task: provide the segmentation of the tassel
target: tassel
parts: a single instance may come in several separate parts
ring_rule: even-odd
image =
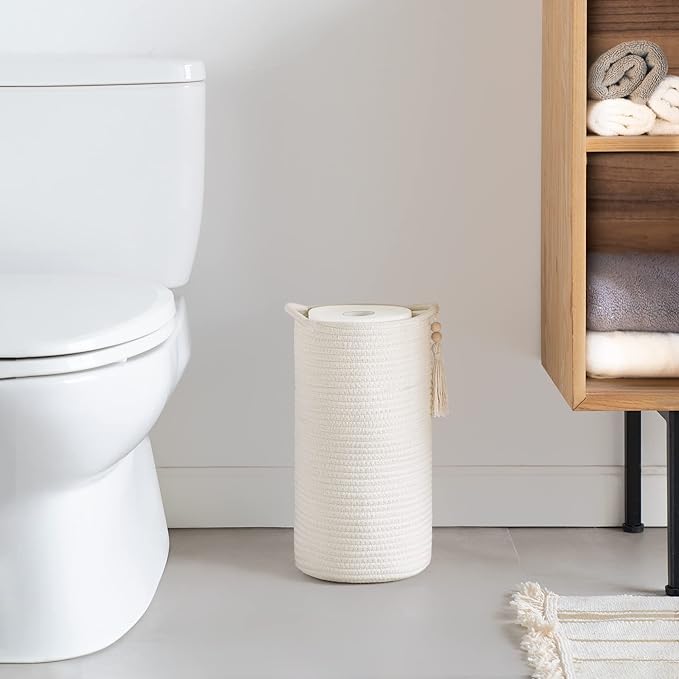
[[[433,417],[445,417],[448,413],[448,402],[446,378],[443,361],[441,343],[442,339],[441,324],[437,321],[431,324],[432,335],[431,333],[433,359],[432,364],[432,398],[431,411]]]

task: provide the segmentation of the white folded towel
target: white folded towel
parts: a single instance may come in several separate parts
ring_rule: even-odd
[[[638,104],[623,98],[616,98],[598,101],[588,101],[587,112],[587,127],[597,135],[606,136],[629,135],[642,135],[651,130],[656,117],[655,113],[646,105]]]
[[[648,134],[653,136],[670,135],[679,135],[679,123],[674,123],[658,118],[656,118],[653,126]]]
[[[679,76],[671,75],[663,79],[653,93],[647,102],[649,107],[654,111],[659,118],[670,122],[679,124]]]
[[[586,367],[588,376],[602,378],[642,378],[679,377],[679,333],[671,333],[623,331],[601,332],[587,331],[586,346]]]

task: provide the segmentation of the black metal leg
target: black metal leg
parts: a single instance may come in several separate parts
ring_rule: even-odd
[[[625,517],[622,527],[625,532],[632,533],[641,533],[644,529],[644,525],[641,520],[641,411],[626,411],[625,416],[624,437],[625,445],[624,491]]]
[[[667,424],[667,522],[668,547],[668,583],[666,587],[666,594],[670,596],[679,596],[679,412],[668,412],[666,416]]]

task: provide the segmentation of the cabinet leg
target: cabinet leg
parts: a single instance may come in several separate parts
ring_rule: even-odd
[[[667,423],[667,525],[668,547],[668,583],[666,587],[666,594],[670,596],[679,596],[679,412],[668,412],[666,417]]]
[[[622,527],[626,533],[641,533],[644,529],[644,525],[641,520],[641,411],[627,411],[624,415],[624,438],[625,452],[624,485],[625,518]]]

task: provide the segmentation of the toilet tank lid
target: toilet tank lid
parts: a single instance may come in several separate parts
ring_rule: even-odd
[[[140,84],[184,83],[205,80],[205,66],[200,60],[175,58],[90,55],[28,55],[6,54],[0,56],[0,87],[41,87]]]

